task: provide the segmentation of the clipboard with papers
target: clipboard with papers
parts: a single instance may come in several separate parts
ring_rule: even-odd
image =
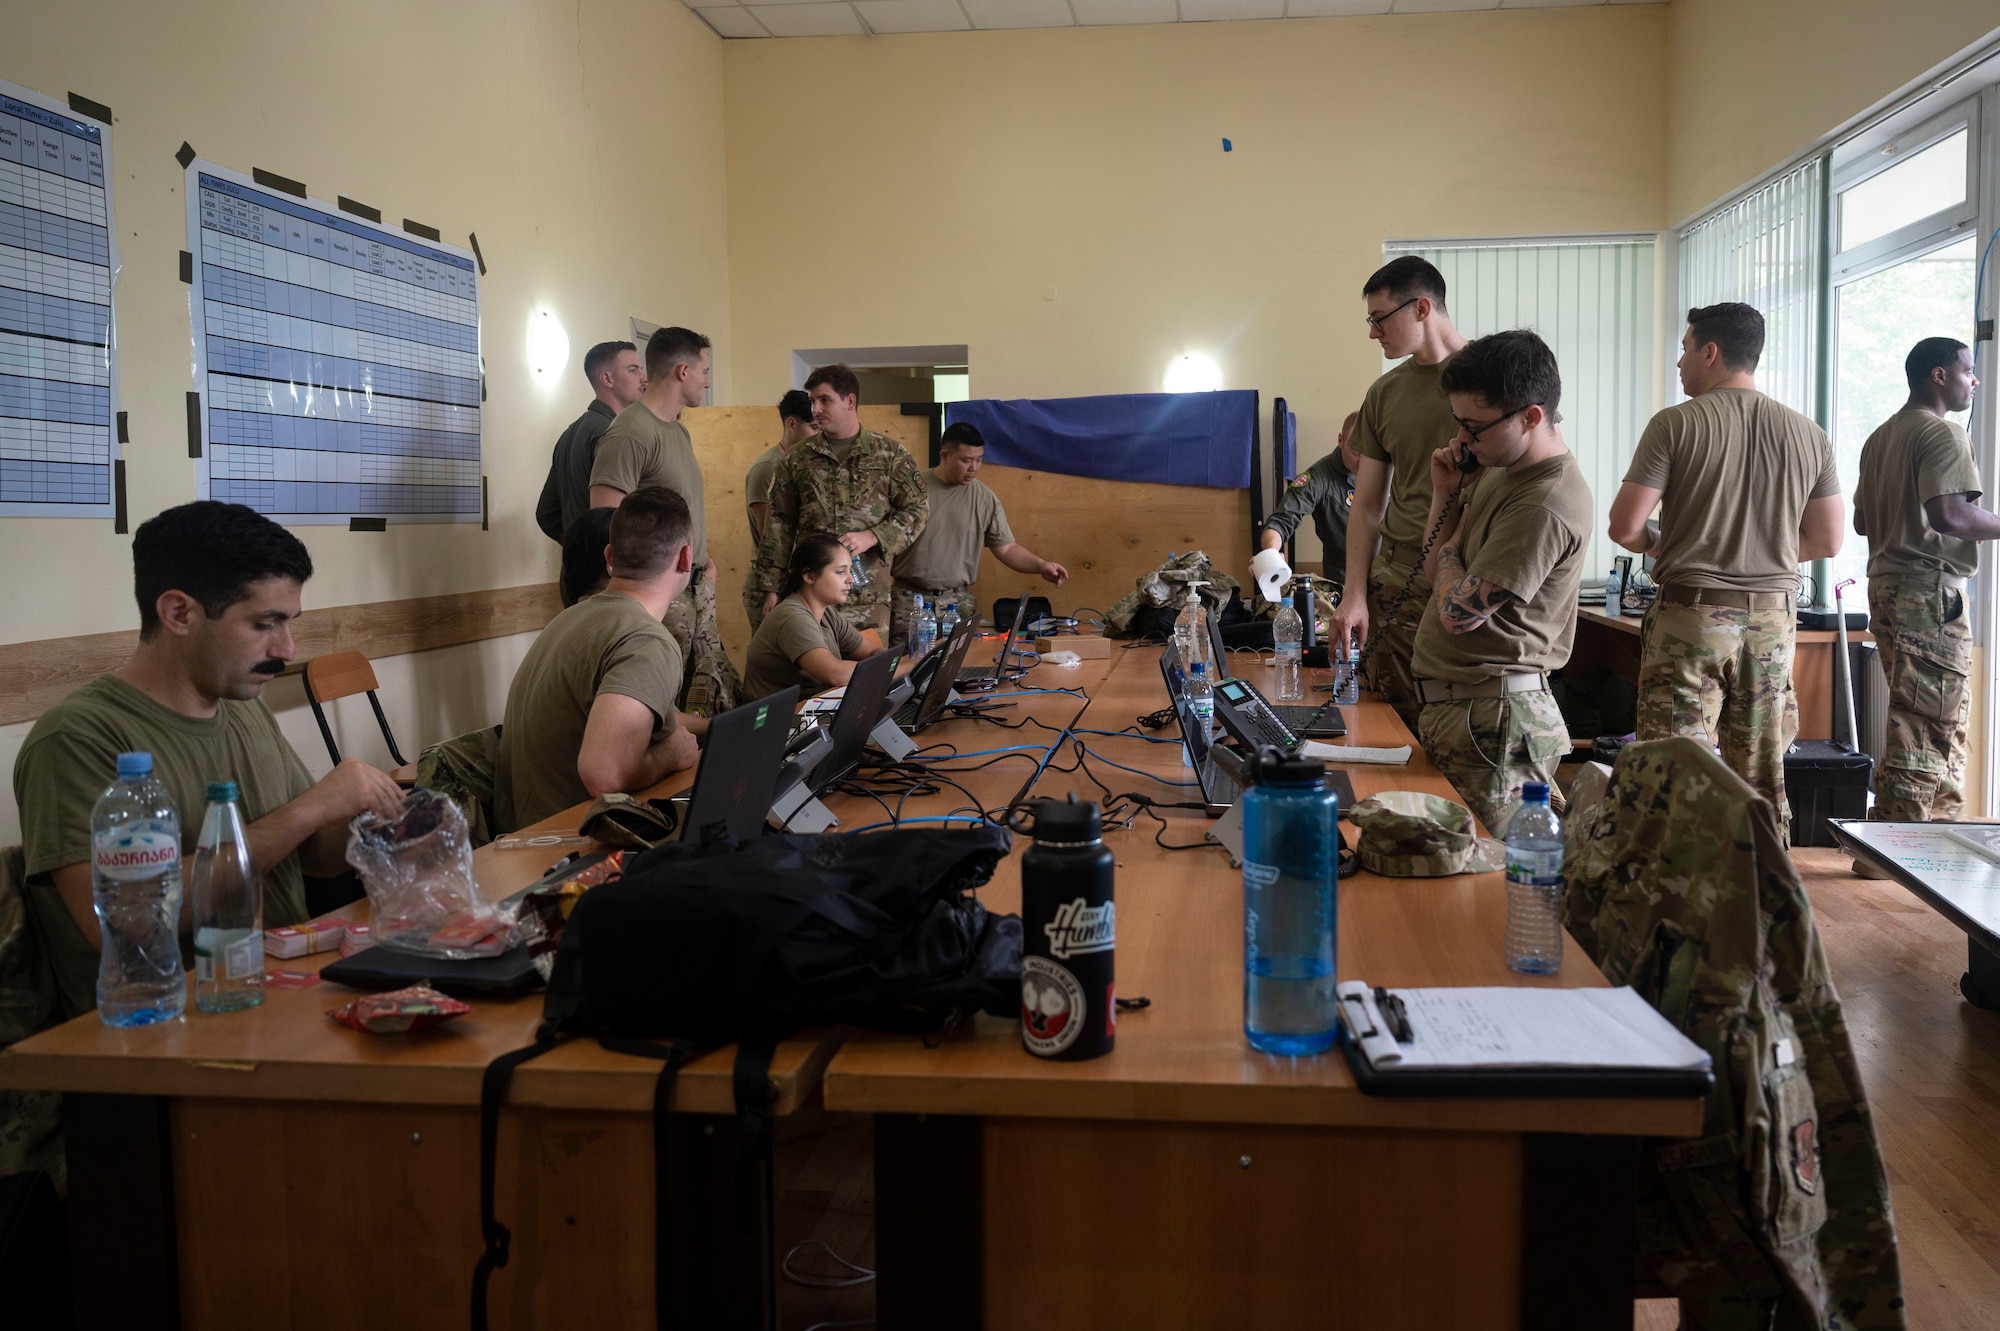
[[[1384,989],[1349,980],[1337,985],[1343,1047],[1360,1090],[1375,1095],[1522,1098],[1607,1097],[1679,1098],[1705,1096],[1714,1082],[1710,1057],[1629,988],[1480,987]]]

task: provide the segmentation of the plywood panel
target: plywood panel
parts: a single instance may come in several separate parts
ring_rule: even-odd
[[[1504,1134],[1332,1130],[1204,1124],[1105,1124],[994,1118],[985,1124],[987,1326],[991,1327],[1143,1328],[1248,1326],[1465,1331],[1518,1325],[1522,1139]]]

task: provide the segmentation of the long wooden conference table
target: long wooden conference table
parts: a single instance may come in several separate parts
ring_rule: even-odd
[[[1219,847],[1165,851],[1145,817],[1105,837],[1118,856],[1118,993],[1151,1003],[1122,1017],[1115,1053],[1088,1063],[1053,1063],[1026,1055],[1013,1022],[980,1017],[941,1042],[864,1032],[807,1031],[780,1046],[770,1074],[775,1113],[854,1111],[874,1115],[879,1325],[885,1328],[1279,1326],[1480,1328],[1632,1325],[1633,1167],[1640,1136],[1698,1133],[1699,1100],[1381,1099],[1360,1094],[1339,1054],[1291,1060],[1254,1053],[1241,1036],[1241,879]],[[478,1254],[478,1075],[491,1057],[529,1042],[542,1001],[485,1002],[445,1027],[413,1037],[360,1036],[324,1016],[348,991],[325,985],[271,992],[259,1009],[121,1032],[88,1015],[0,1053],[0,1086],[65,1091],[79,1325],[462,1327]],[[658,1065],[577,1040],[518,1070],[502,1123],[497,1213],[513,1227],[513,1260],[493,1278],[494,1327],[652,1327],[655,1319],[651,1096]],[[1104,798],[1075,755],[1110,789],[1187,800],[1178,748],[1112,732],[1165,705],[1155,648],[1114,648],[1110,660],[1040,668],[993,699],[1007,728],[956,718],[923,731],[920,751],[992,811],[1024,794]],[[730,1048],[692,1062],[675,1091],[674,1286],[687,1289],[690,1327],[768,1325],[771,1241],[767,1190],[749,1217],[737,1214]],[[1392,881],[1363,873],[1340,884],[1339,973],[1385,985],[1604,984],[1572,943],[1557,975],[1532,979],[1503,966],[1500,874]],[[497,899],[537,879],[563,850],[487,848],[474,857],[481,888]],[[1355,791],[1451,789],[1417,751],[1408,766],[1350,768]],[[1410,739],[1385,704],[1349,706],[1350,743],[1387,747]],[[835,794],[827,802],[848,829],[884,821],[875,799]],[[994,911],[1019,908],[1018,852],[981,894]],[[965,793],[949,788],[904,802],[904,817],[939,817],[966,806]],[[1199,843],[1210,822],[1198,811],[1164,811],[1166,843]],[[572,833],[578,809],[523,832]],[[271,964],[313,971],[331,955]],[[95,1258],[117,1252],[115,1280]]]

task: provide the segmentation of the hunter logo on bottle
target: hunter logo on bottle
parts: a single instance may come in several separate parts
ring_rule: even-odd
[[[1115,909],[1112,898],[1114,855],[1102,842],[1099,806],[1070,797],[1065,801],[1042,799],[1031,803],[1033,844],[1023,853],[1021,872],[1023,948],[1022,977],[1022,1040],[1029,1054],[1067,1060],[1095,1058],[1111,1052],[1115,1035]]]

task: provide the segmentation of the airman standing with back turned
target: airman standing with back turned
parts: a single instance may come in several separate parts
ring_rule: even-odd
[[[796,539],[815,533],[831,534],[849,548],[867,583],[853,591],[840,613],[857,628],[888,634],[891,614],[891,562],[922,533],[928,514],[927,492],[914,458],[897,442],[861,426],[858,416],[860,382],[848,366],[835,365],[818,368],[805,380],[818,432],[799,443],[780,461],[772,482],[769,513],[757,562],[766,615],[777,604]]]
[[[1719,745],[1724,760],[1770,802],[1788,827],[1783,759],[1799,726],[1791,681],[1799,562],[1836,555],[1843,537],[1843,507],[1831,444],[1815,422],[1756,391],[1754,375],[1765,340],[1764,316],[1746,304],[1724,303],[1690,310],[1678,371],[1691,400],[1665,408],[1648,423],[1610,513],[1609,536],[1622,547],[1653,556],[1659,592],[1641,625],[1637,733],[1640,740],[1685,735]],[[1662,513],[1657,527],[1646,520],[1657,505]]]
[[[2000,517],[1976,504],[1983,486],[1965,431],[1945,416],[1969,409],[1977,385],[1971,350],[1955,339],[1939,337],[1918,342],[1905,361],[1910,398],[1862,447],[1853,527],[1869,539],[1868,600],[1872,629],[1889,687],[1887,732],[1870,817],[1892,820],[1955,820],[1962,814],[1972,651],[1966,607],[1965,580],[1978,572],[1977,542],[2000,537]]]
[[[1330,622],[1330,641],[1337,650],[1349,634],[1367,648],[1371,631],[1376,635],[1366,663],[1369,684],[1389,702],[1413,734],[1419,728],[1421,706],[1410,665],[1416,632],[1425,614],[1431,588],[1422,571],[1431,498],[1431,458],[1457,436],[1459,427],[1439,386],[1442,363],[1466,344],[1447,314],[1445,280],[1433,265],[1413,255],[1390,261],[1371,275],[1363,289],[1370,339],[1380,342],[1385,358],[1408,358],[1377,379],[1366,392],[1351,442],[1361,464],[1348,525],[1344,595]]]
[[[761,543],[769,510],[769,494],[778,464],[794,445],[813,433],[811,401],[803,390],[793,389],[783,395],[778,406],[781,422],[781,439],[756,459],[746,474],[744,495],[751,540],[751,558],[746,569],[741,595],[744,608],[753,633],[761,624],[764,614],[764,592],[758,584],[757,552]]]

